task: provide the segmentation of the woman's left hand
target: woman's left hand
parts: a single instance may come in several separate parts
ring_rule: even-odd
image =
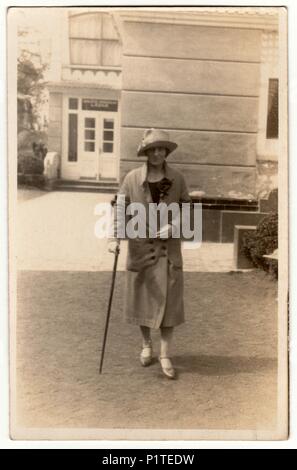
[[[156,236],[157,238],[166,239],[171,237],[172,235],[172,226],[171,224],[167,224],[161,228],[156,234]]]

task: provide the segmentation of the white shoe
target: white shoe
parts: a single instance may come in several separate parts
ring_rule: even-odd
[[[152,344],[150,343],[149,345],[145,346],[142,347],[142,350],[140,354],[140,361],[142,365],[143,366],[145,367],[151,364],[152,360]]]
[[[162,370],[165,376],[170,379],[175,379],[176,377],[175,369],[173,367],[170,358],[166,357],[159,357],[159,361],[161,365]]]

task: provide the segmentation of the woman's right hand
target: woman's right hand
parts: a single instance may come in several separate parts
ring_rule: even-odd
[[[120,253],[120,244],[119,240],[113,239],[109,240],[108,241],[108,251],[111,253],[117,254],[115,253]]]

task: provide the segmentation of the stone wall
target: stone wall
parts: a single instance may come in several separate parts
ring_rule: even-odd
[[[209,197],[226,197],[253,198],[256,194],[256,150],[258,118],[258,104],[261,50],[261,30],[253,29],[216,27],[125,21],[123,39],[123,73],[121,151],[121,178],[140,162],[136,155],[137,146],[141,139],[144,129],[151,127],[167,129],[180,147],[170,157],[170,161],[185,174],[190,190],[201,190]]]

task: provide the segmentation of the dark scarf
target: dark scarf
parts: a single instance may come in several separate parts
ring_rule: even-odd
[[[160,193],[160,199],[162,199],[166,196],[168,195],[169,190],[172,185],[172,181],[165,177],[161,180],[161,181],[156,184],[158,185],[156,185]]]

